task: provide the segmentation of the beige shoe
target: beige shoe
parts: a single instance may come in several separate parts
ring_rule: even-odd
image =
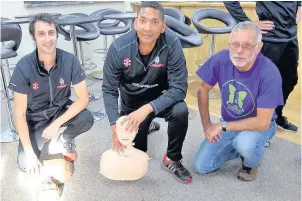
[[[257,173],[258,167],[254,168],[250,168],[243,165],[242,164],[242,168],[239,171],[237,177],[239,179],[243,181],[251,181],[255,179],[257,175]]]

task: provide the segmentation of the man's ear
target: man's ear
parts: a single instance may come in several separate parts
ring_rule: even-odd
[[[33,41],[35,41],[35,37],[31,34],[30,35]]]
[[[257,53],[258,54],[260,52],[263,46],[263,42],[261,42],[258,44]]]
[[[165,21],[163,21],[163,25],[161,33],[165,33],[164,32],[166,28],[166,24]]]
[[[137,16],[134,20],[133,27],[136,31],[137,25],[137,19],[138,21]]]

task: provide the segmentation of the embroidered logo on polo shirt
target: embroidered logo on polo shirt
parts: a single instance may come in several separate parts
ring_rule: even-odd
[[[125,58],[123,63],[126,68],[128,68],[131,64],[131,60],[129,58]]]
[[[163,67],[164,65],[165,64],[160,64],[160,61],[158,56],[156,56],[154,60],[154,63],[150,65],[150,67],[157,68]]]
[[[39,84],[36,82],[34,82],[33,84],[33,88],[36,92],[37,89],[39,89]]]
[[[64,84],[64,82],[65,82],[63,78],[60,78],[59,84],[61,84],[56,87],[59,88],[64,88],[68,86],[68,84]]]

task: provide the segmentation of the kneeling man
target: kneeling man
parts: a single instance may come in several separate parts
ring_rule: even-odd
[[[56,48],[58,33],[58,26],[55,20],[48,14],[36,14],[29,24],[29,32],[36,45],[36,49],[31,53],[23,57],[17,64],[10,81],[9,88],[14,91],[14,110],[17,130],[20,140],[18,151],[18,164],[21,171],[39,175],[41,166],[40,155],[46,142],[50,142],[48,148],[53,154],[62,153],[66,161],[70,161],[70,165],[76,158],[74,138],[80,134],[89,130],[93,124],[93,116],[86,108],[89,102],[87,86],[85,80],[85,74],[82,69],[78,59],[73,55],[60,49]],[[76,94],[78,98],[75,102],[70,102],[71,88],[72,83]],[[47,177],[45,182],[49,182]]]
[[[197,72],[202,81],[198,94],[198,102],[204,133],[206,138],[201,144],[194,161],[194,165],[197,172],[202,174],[211,172],[216,170],[226,161],[231,160],[240,156],[242,160],[242,167],[238,173],[238,179],[246,181],[250,181],[256,179],[257,169],[263,158],[265,148],[264,145],[276,134],[276,125],[275,120],[277,117],[274,111],[277,106],[283,105],[281,76],[276,66],[267,58],[260,53],[262,46],[261,37],[262,39],[261,31],[255,23],[245,21],[236,25],[232,31],[229,41],[229,50],[224,50],[219,52],[209,59]],[[209,114],[209,108],[208,93],[218,81],[220,89],[222,106],[221,109],[222,118],[220,123],[214,124],[210,121]]]

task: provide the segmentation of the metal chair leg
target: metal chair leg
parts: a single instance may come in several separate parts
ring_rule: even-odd
[[[5,97],[6,98],[5,100],[9,117],[9,124],[10,128],[1,133],[1,142],[12,142],[17,140],[17,134],[14,122],[12,111],[12,109],[8,92],[5,75],[3,68],[2,59],[1,61],[1,71],[2,87],[4,91]]]
[[[209,98],[212,99],[216,99],[220,98],[220,93],[217,91],[218,90],[213,88],[209,93]],[[210,46],[210,53],[209,57],[213,56],[214,52],[215,38],[215,34],[211,34],[211,38],[210,41],[211,39]]]
[[[79,40],[80,54],[82,62],[82,67],[84,70],[85,72],[85,64],[84,60],[83,51],[82,42],[80,41]],[[89,101],[95,101],[100,99],[101,97],[101,95],[99,94],[94,94],[89,92]],[[87,79],[86,81],[88,86],[90,86],[94,84],[94,81]]]
[[[210,37],[210,43],[209,58],[213,56],[214,52],[215,40],[215,34],[211,34]],[[209,93],[208,96],[209,94],[209,99],[216,99],[220,98],[220,94],[219,90],[213,88]],[[192,95],[196,97],[197,97],[198,89],[196,89],[193,93]]]
[[[77,58],[79,58],[77,46],[77,39],[75,33],[75,27],[76,26],[72,25],[70,27],[70,34],[71,40],[73,44],[74,53]],[[93,113],[93,114],[95,121],[98,120],[100,120],[99,115],[101,114],[97,115]],[[81,47],[80,47],[80,49],[83,49]],[[79,45],[81,46],[81,44]],[[81,50],[79,50],[81,51],[83,50]]]
[[[104,35],[104,41],[105,47],[102,49],[95,50],[94,52],[100,54],[104,54],[104,57],[101,59],[105,60],[106,58],[107,53],[108,49],[107,42],[107,35]],[[103,70],[99,71],[101,72],[98,71],[93,73],[92,77],[99,80],[103,80]]]

